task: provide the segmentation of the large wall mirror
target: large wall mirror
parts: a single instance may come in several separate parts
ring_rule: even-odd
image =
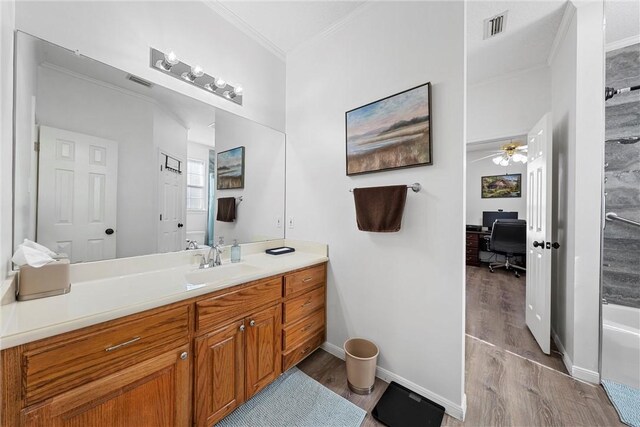
[[[195,240],[201,245],[216,242],[222,235],[228,244],[236,239],[241,243],[284,238],[285,134],[160,86],[148,83],[120,70],[21,32],[16,32],[15,68],[14,215],[14,248],[28,238],[70,257],[71,262],[84,262],[182,250],[186,248],[186,239]],[[218,206],[225,210],[218,217]]]

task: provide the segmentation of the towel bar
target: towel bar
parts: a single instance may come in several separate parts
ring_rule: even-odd
[[[410,188],[412,191],[417,193],[417,192],[421,191],[422,187],[420,183],[414,183],[410,185],[407,185],[407,188]],[[349,189],[349,192],[353,192],[353,189]]]

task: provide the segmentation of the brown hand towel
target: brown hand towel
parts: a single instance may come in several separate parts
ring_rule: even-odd
[[[400,231],[403,212],[406,200],[407,189],[407,185],[392,186],[361,188],[357,188],[353,190],[356,212],[356,216],[358,228],[362,231],[381,232],[395,232]]]
[[[236,218],[236,201],[235,197],[226,197],[224,198],[218,198],[217,203],[218,201],[217,217],[217,221],[226,222],[234,222]]]

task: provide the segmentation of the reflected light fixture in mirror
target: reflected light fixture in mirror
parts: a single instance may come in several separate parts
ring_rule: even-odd
[[[239,105],[243,105],[243,87],[231,85],[220,77],[214,77],[206,73],[202,67],[198,65],[191,66],[179,60],[176,54],[172,51],[166,54],[156,49],[151,48],[150,55],[150,66],[155,69],[161,72],[172,76],[209,92],[215,94]]]

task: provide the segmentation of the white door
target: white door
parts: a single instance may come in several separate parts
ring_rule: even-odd
[[[552,187],[553,183],[552,168],[552,135],[551,114],[547,112],[528,134],[527,193],[527,263],[526,286],[526,323],[544,353],[550,354],[550,322],[552,254],[551,248],[552,230]]]
[[[161,152],[160,157],[159,194],[159,216],[158,239],[158,252],[169,252],[181,250],[185,248],[184,214],[186,201],[185,200],[185,180],[184,175],[186,170],[184,161]],[[168,156],[175,161],[180,161],[182,173],[178,173],[176,168],[166,168],[166,158]]]
[[[116,258],[116,230],[118,146],[117,142],[41,125],[38,179],[37,241],[56,252],[67,253],[71,262],[95,261]]]

